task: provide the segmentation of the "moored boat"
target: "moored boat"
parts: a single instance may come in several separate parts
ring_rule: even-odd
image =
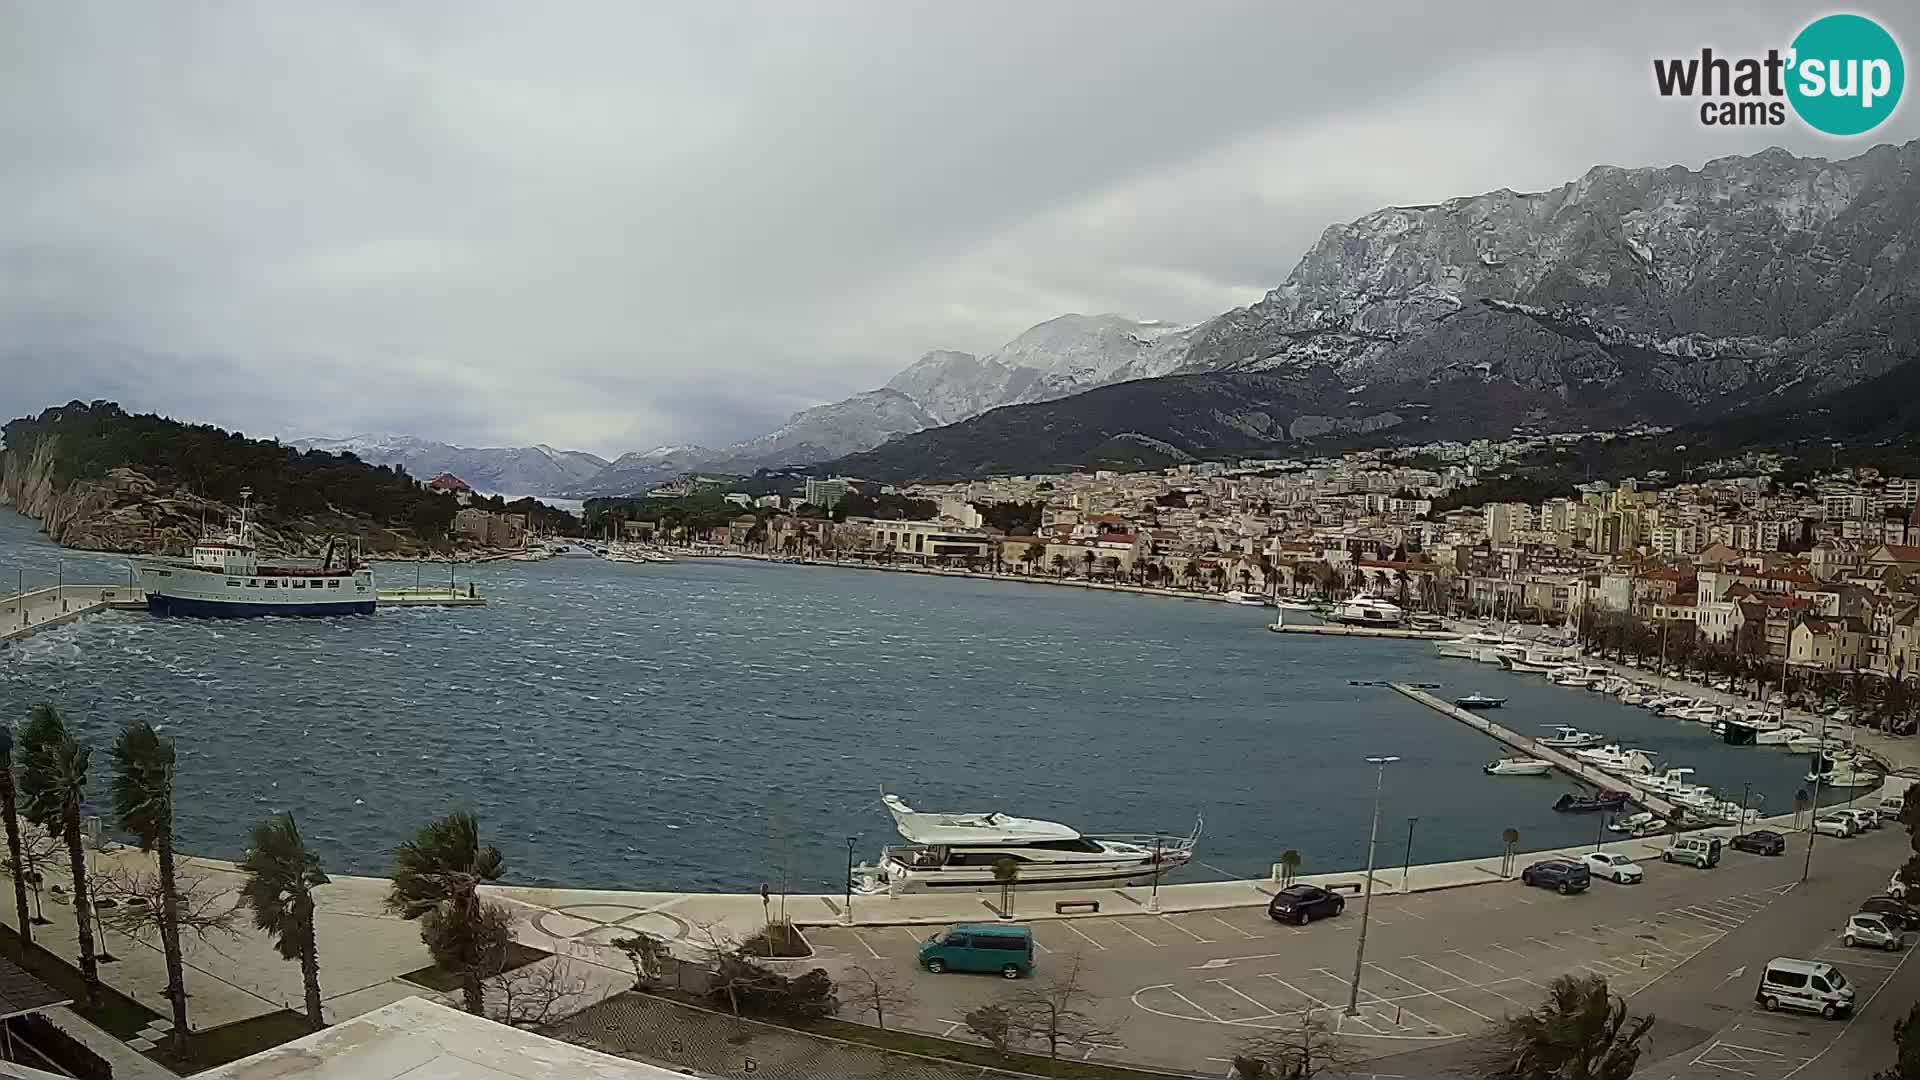
[[[943,890],[1000,888],[995,865],[1010,859],[1017,867],[1015,885],[1022,889],[1145,885],[1190,862],[1202,825],[1187,836],[1161,834],[1087,835],[1064,824],[997,813],[944,813],[916,811],[894,793],[882,797],[900,835],[910,843],[884,847],[878,862],[853,868],[852,889],[864,895]]]
[[[1615,811],[1623,808],[1629,800],[1625,792],[1603,792],[1590,795],[1568,792],[1562,794],[1552,807],[1553,811],[1565,813],[1577,813]]]
[[[1461,708],[1472,710],[1500,708],[1505,704],[1507,699],[1503,697],[1493,697],[1476,692],[1454,699],[1454,704]]]
[[[1588,733],[1569,726],[1555,725],[1553,729],[1555,734],[1537,739],[1537,743],[1541,746],[1558,749],[1580,749],[1601,746],[1606,738],[1603,734]]]
[[[204,539],[193,546],[188,557],[145,556],[132,559],[151,613],[195,617],[310,616],[372,614],[377,600],[370,569],[342,549],[336,561],[336,544],[330,540],[321,559],[271,557],[263,562],[252,538],[249,489],[241,491],[241,505],[221,539]]]
[[[1271,606],[1270,600],[1262,594],[1238,590],[1231,590],[1222,595],[1226,603],[1247,606],[1255,606],[1262,607]]]
[[[1505,758],[1493,761],[1483,767],[1483,772],[1489,775],[1503,776],[1507,775],[1526,776],[1540,776],[1548,774],[1552,768],[1551,763],[1543,760],[1528,758]]]
[[[1405,612],[1397,605],[1385,600],[1362,593],[1357,593],[1333,608],[1328,616],[1335,622],[1354,625],[1385,627],[1401,626],[1405,619]]]

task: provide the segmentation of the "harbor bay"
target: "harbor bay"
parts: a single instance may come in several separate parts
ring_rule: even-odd
[[[1748,784],[1766,812],[1788,812],[1808,761],[1773,749],[1725,747],[1703,728],[1490,667],[1435,657],[1432,642],[1265,634],[1261,609],[1032,584],[734,560],[625,565],[583,558],[456,568],[496,602],[484,609],[383,611],[371,616],[219,622],[112,612],[47,631],[0,652],[0,695],[11,718],[48,699],[98,748],[132,715],[144,715],[179,742],[181,847],[206,856],[236,856],[253,818],[291,809],[335,869],[377,874],[394,844],[451,802],[480,811],[520,882],[666,890],[837,889],[850,836],[862,860],[896,839],[878,798],[883,784],[922,809],[994,810],[1063,821],[1088,831],[1188,831],[1202,813],[1206,830],[1183,880],[1263,876],[1284,849],[1301,851],[1306,873],[1364,865],[1373,777],[1366,754],[1397,754],[1382,803],[1380,865],[1401,863],[1412,817],[1414,863],[1497,854],[1503,829],[1518,829],[1522,850],[1576,844],[1593,836],[1598,820],[1549,810],[1566,778],[1483,777],[1481,764],[1504,753],[1493,741],[1388,690],[1384,682],[1439,683],[1446,697],[1481,690],[1509,698],[1500,722],[1525,731],[1565,722],[1643,748],[1738,800]],[[58,551],[10,512],[0,527],[0,571],[18,565],[29,589],[56,579],[110,582],[125,566],[115,558]],[[382,586],[444,583],[447,566],[379,565]]]

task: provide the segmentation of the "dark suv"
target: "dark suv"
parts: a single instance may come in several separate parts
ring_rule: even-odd
[[[1568,894],[1585,891],[1590,885],[1589,871],[1583,864],[1565,860],[1554,859],[1536,863],[1525,868],[1519,877],[1524,885],[1553,888],[1562,894]]]
[[[1344,907],[1343,898],[1321,887],[1308,884],[1296,884],[1281,890],[1272,897],[1268,907],[1268,915],[1276,921],[1290,921],[1303,926],[1316,918],[1341,914]]]
[[[1783,854],[1786,846],[1785,837],[1778,832],[1763,829],[1736,835],[1729,841],[1729,845],[1736,850],[1770,856]]]

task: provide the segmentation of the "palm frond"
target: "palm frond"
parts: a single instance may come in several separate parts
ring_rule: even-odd
[[[112,746],[113,764],[110,785],[115,815],[121,825],[138,840],[143,850],[152,850],[164,834],[171,832],[173,822],[172,793],[175,753],[171,740],[162,739],[144,719],[131,720]]]

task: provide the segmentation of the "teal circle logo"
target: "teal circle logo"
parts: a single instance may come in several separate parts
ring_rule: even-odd
[[[1904,85],[1904,65],[1899,46],[1890,33],[1871,19],[1850,13],[1822,17],[1805,27],[1792,42],[1793,57],[1787,92],[1794,110],[1808,125],[1828,135],[1851,136],[1868,132],[1888,118],[1897,107]]]

